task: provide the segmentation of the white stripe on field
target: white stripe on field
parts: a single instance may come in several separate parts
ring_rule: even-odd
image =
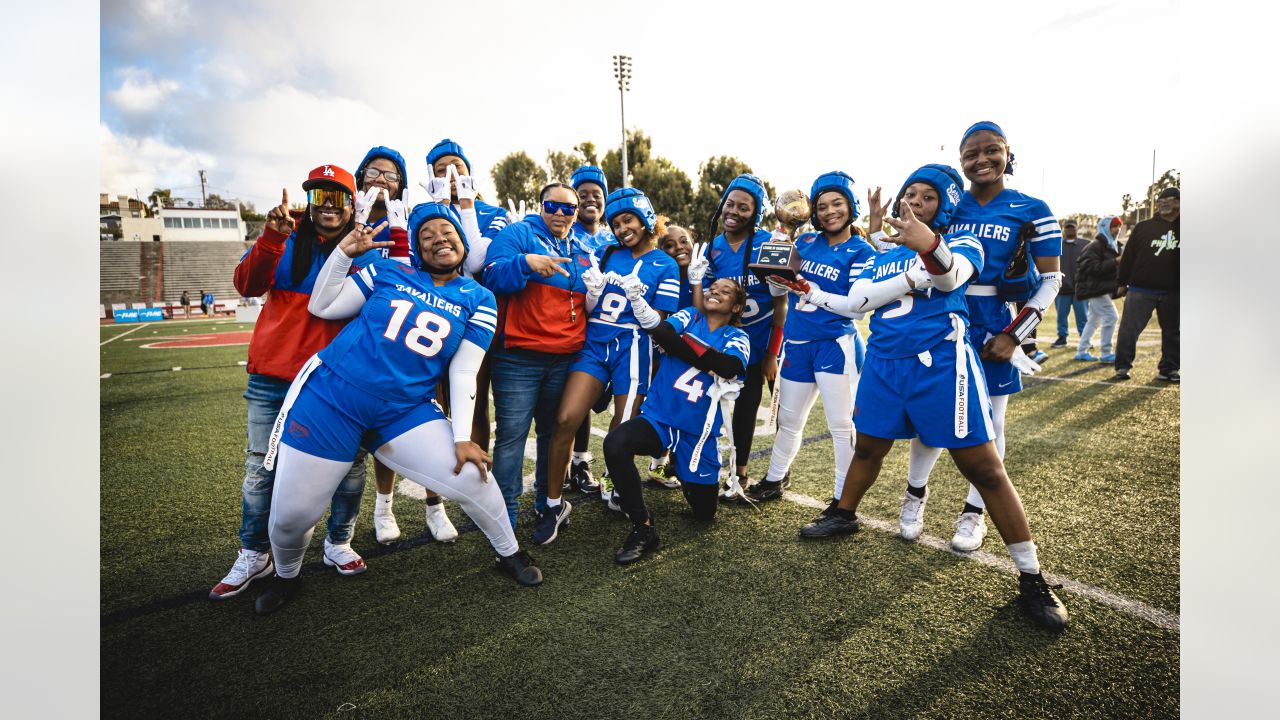
[[[1051,584],[1061,583],[1067,592],[1081,596],[1131,616],[1145,620],[1163,628],[1175,631],[1180,631],[1180,618],[1178,614],[1148,605],[1092,585],[1045,572],[1045,579]],[[916,542],[932,549],[948,552],[955,555],[1004,572],[1016,575],[1018,571],[1010,559],[996,556],[980,550],[969,553],[963,553],[952,550],[948,541],[928,535],[922,535]],[[898,524],[863,515],[858,515],[860,524],[888,534],[899,535]],[[799,493],[786,492],[783,498],[799,505],[821,510],[827,508],[827,503]]]
[[[143,323],[133,328],[118,335],[112,337],[100,343],[100,347],[120,338],[130,334],[149,325],[151,323]]]
[[[1132,384],[1133,381],[1104,381],[1034,375],[1036,376],[1023,376],[1023,382],[1036,381],[1066,382],[1091,385],[1101,385],[1132,390],[1165,390],[1169,386],[1177,387],[1178,383],[1171,383],[1161,386],[1153,386],[1137,384]]]

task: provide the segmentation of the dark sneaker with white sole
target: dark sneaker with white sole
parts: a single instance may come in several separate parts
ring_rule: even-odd
[[[1051,631],[1060,632],[1065,629],[1069,621],[1069,616],[1066,608],[1053,592],[1054,589],[1062,589],[1062,584],[1050,586],[1040,573],[1034,575],[1022,572],[1019,578],[1019,594],[1018,603],[1031,620],[1040,626]]]
[[[800,529],[800,536],[807,538],[817,538],[830,537],[853,534],[858,531],[860,526],[855,513],[840,509],[834,500],[815,520]]]
[[[771,481],[766,479],[751,486],[746,492],[746,496],[754,501],[759,502],[781,499],[784,495],[784,481]]]
[[[556,539],[561,525],[568,526],[568,517],[572,509],[572,503],[564,499],[557,507],[548,507],[542,514],[531,536],[532,542],[537,545],[547,545]]]
[[[654,551],[659,547],[659,538],[655,527],[651,525],[638,525],[633,527],[624,542],[622,547],[615,556],[615,562],[622,565],[634,563],[645,555]]]
[[[520,550],[510,556],[504,557],[495,557],[495,569],[513,578],[518,584],[530,587],[540,585],[543,581],[543,576],[539,568],[535,567],[534,560],[526,551]]]

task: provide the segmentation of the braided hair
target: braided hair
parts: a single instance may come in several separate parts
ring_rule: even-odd
[[[741,287],[745,288],[749,274],[749,267],[756,228],[753,223],[752,227],[748,230],[746,242],[746,250],[744,257],[742,271],[738,282]],[[728,197],[728,193],[727,192],[710,217],[710,223],[707,236],[714,239],[716,229],[721,217],[724,204]],[[745,193],[752,199],[753,206],[758,200],[750,193]],[[753,214],[759,211],[760,207],[753,207]]]

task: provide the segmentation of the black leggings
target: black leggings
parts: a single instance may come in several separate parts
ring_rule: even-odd
[[[654,457],[659,456],[665,451],[664,445],[652,425],[642,417],[636,417],[620,425],[608,434],[604,441],[605,461],[622,509],[633,523],[638,525],[647,523],[651,517],[644,502],[641,479],[635,465],[635,457],[642,455]],[[697,519],[706,521],[713,520],[718,502],[718,484],[697,484],[681,482],[683,493]]]
[[[733,438],[735,446],[737,466],[746,466],[749,460],[756,422],[756,418],[762,397],[763,387],[763,370],[761,362],[747,367],[745,384],[736,401],[732,421]]]

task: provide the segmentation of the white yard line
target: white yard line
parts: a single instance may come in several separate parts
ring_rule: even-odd
[[[136,331],[148,326],[151,323],[143,323],[129,330],[114,336],[104,341],[100,342],[100,346],[102,346]]]

